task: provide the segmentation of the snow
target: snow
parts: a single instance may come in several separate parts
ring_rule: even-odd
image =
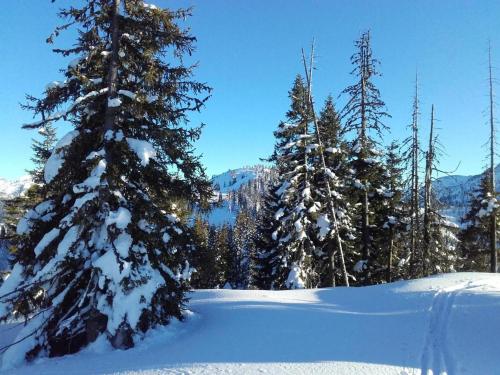
[[[328,234],[329,234],[331,229],[330,225],[330,221],[328,217],[328,215],[322,214],[318,216],[316,224],[319,230],[318,237],[319,240],[324,240]]]
[[[64,257],[68,252],[70,248],[78,239],[80,228],[77,224],[76,226],[71,227],[66,233],[64,237],[60,243],[59,244],[57,250],[57,255],[60,257]]]
[[[127,258],[129,255],[129,251],[133,241],[131,235],[125,232],[121,232],[118,236],[113,242],[114,245],[117,251],[120,255],[123,258]]]
[[[496,374],[499,364],[500,341],[498,337],[500,293],[500,276],[482,273],[455,273],[406,282],[400,282],[370,287],[279,291],[241,290],[202,290],[192,293],[188,308],[192,311],[184,324],[174,320],[171,325],[152,331],[134,348],[126,351],[112,350],[107,342],[101,339],[80,353],[60,358],[45,359],[33,364],[2,372],[9,375],[54,374],[112,374],[143,375],[176,374],[300,374],[387,375],[448,374],[462,375]],[[13,325],[1,325],[0,345],[12,342],[21,327]]]
[[[301,271],[299,266],[295,263],[293,263],[290,271],[286,281],[286,284],[289,289],[301,289],[305,288],[305,284],[302,278],[301,277]]]
[[[366,260],[360,260],[354,265],[353,270],[355,272],[359,273],[364,271],[367,266],[368,261]]]
[[[53,228],[53,229],[46,233],[42,238],[35,248],[34,251],[35,255],[38,257],[43,251],[54,239],[58,237],[60,233],[60,229],[56,228]]]
[[[108,107],[119,107],[122,103],[121,99],[119,98],[108,98]]]
[[[53,152],[47,161],[44,170],[44,178],[46,183],[50,183],[57,175],[60,169],[64,162],[65,152],[65,148],[68,147],[79,134],[79,131],[75,130],[69,132],[64,136],[60,140],[56,145]]]
[[[133,100],[137,99],[136,98],[136,94],[128,90],[126,90],[120,89],[122,90],[118,90],[118,94],[125,96]]]
[[[140,160],[142,166],[146,166],[153,157],[153,160],[156,156],[156,151],[151,143],[146,141],[133,138],[126,138],[128,144],[131,150],[134,151]]]
[[[109,226],[114,224],[118,229],[125,229],[129,224],[131,220],[131,214],[129,210],[127,208],[123,207],[119,207],[117,211],[111,211],[105,221],[106,225]]]

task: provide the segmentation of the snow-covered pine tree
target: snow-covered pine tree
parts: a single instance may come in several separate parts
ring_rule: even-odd
[[[347,254],[350,243],[354,237],[350,214],[351,208],[349,200],[347,196],[350,179],[349,166],[347,158],[347,143],[341,138],[341,125],[339,116],[335,108],[332,96],[328,96],[321,111],[317,122],[322,142],[328,180],[326,180],[322,166],[318,149],[314,150],[311,157],[314,168],[313,186],[317,197],[316,213],[317,239],[317,248],[315,260],[315,268],[320,280],[319,286],[324,287],[336,286],[337,280],[342,284],[344,276],[341,271],[340,262],[335,261],[335,267],[332,267],[331,257],[339,258],[339,249],[332,221],[326,182],[329,182],[333,202],[331,202],[336,212],[337,227],[343,247],[343,251]]]
[[[436,197],[432,188],[433,176],[433,172],[438,171],[439,157],[442,153],[438,137],[434,132],[434,107],[432,104],[431,115],[431,123],[429,136],[428,149],[426,152],[426,158],[424,188],[423,236],[422,246],[421,273],[424,276],[431,274],[454,271],[457,260],[456,248],[458,240],[455,234],[457,231],[457,226],[440,213],[440,204]]]
[[[195,38],[178,26],[177,21],[191,15],[188,10],[171,11],[147,4],[140,0],[86,0],[59,13],[68,22],[56,30],[54,35],[70,27],[78,27],[78,39],[73,48],[55,50],[65,56],[76,55],[76,59],[64,70],[65,80],[52,83],[46,90],[42,99],[35,99],[27,106],[43,119],[25,128],[39,128],[60,119],[68,121],[75,128],[58,142],[44,169],[48,199],[27,212],[16,228],[22,237],[16,253],[16,262],[11,275],[1,288],[0,319],[25,317],[26,323],[14,345],[3,356],[4,366],[14,365],[25,359],[31,360],[39,356],[55,356],[75,352],[99,337],[107,337],[115,348],[130,348],[142,333],[158,325],[168,324],[172,318],[181,318],[191,271],[187,254],[193,247],[191,229],[177,217],[175,202],[197,200],[205,196],[209,186],[198,158],[193,155],[192,142],[200,136],[200,128],[188,126],[188,112],[202,108],[208,87],[192,80],[193,67],[183,65],[182,54],[191,54]]]
[[[384,168],[381,158],[382,152],[377,148],[378,143],[377,138],[382,137],[383,131],[388,128],[382,122],[383,118],[389,116],[386,112],[384,103],[381,99],[379,91],[372,80],[379,74],[376,68],[379,62],[373,58],[370,42],[370,32],[364,32],[355,44],[357,51],[350,59],[354,67],[352,73],[357,81],[342,92],[348,96],[348,101],[341,113],[341,117],[344,121],[344,132],[356,132],[350,146],[350,164],[353,171],[353,182],[351,195],[354,199],[356,211],[353,215],[353,223],[358,233],[355,246],[355,256],[358,260],[353,269],[359,274],[358,280],[362,283],[369,283],[370,263],[373,259],[376,244],[373,234],[373,223],[377,221],[374,217],[376,201],[385,199],[384,195],[387,189],[384,185],[385,181]]]
[[[308,100],[309,93],[302,77],[298,75],[290,92],[291,107],[286,116],[286,122],[281,122],[274,134],[276,138],[275,150],[269,160],[275,163],[277,174],[276,189],[271,189],[276,196],[276,203],[274,207],[274,218],[276,225],[273,229],[270,242],[274,245],[268,249],[259,249],[258,253],[261,260],[276,264],[277,268],[260,267],[263,270],[267,270],[272,272],[273,281],[271,287],[275,289],[291,289],[318,286],[318,277],[314,275],[312,258],[315,245],[313,240],[316,236],[315,220],[311,220],[311,215],[315,210],[315,202],[312,196],[309,156],[312,135],[308,126],[311,117]],[[259,237],[266,233],[258,233]]]
[[[232,284],[234,288],[245,289],[249,287],[250,281],[250,260],[253,256],[254,250],[256,227],[256,223],[254,217],[244,208],[240,207],[240,210],[236,218],[235,224],[233,228],[232,245],[231,247],[235,261],[235,265],[233,269],[234,275]]]
[[[383,272],[377,273],[376,277],[372,276],[372,282],[380,282],[384,281],[389,282],[402,277],[401,268],[405,262],[406,250],[405,246],[404,235],[407,231],[407,225],[402,201],[403,189],[403,160],[399,152],[400,146],[397,142],[393,141],[388,147],[385,154],[385,175],[387,188],[384,193],[385,200],[378,207],[377,217],[379,221],[375,223],[377,246],[380,252],[376,260],[380,270],[386,270]]]
[[[251,257],[250,272],[250,288],[261,289],[272,289],[276,278],[277,272],[281,264],[281,256],[277,252],[277,230],[279,223],[275,216],[279,202],[277,191],[280,187],[275,181],[268,181],[269,185],[263,197],[263,201],[257,218],[254,251]]]
[[[461,220],[461,229],[458,235],[459,241],[458,252],[461,259],[461,269],[468,271],[486,272],[490,271],[490,240],[491,216],[494,212],[491,197],[491,185],[490,170],[488,169],[483,174],[480,181],[480,185],[470,194],[470,202],[468,211]],[[500,228],[500,216],[497,209],[496,214],[497,228]]]

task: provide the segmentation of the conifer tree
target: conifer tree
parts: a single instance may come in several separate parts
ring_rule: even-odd
[[[53,149],[57,141],[56,130],[50,121],[46,125],[38,129],[39,134],[42,136],[42,141],[33,139],[32,149],[34,154],[31,160],[34,164],[34,168],[28,171],[32,178],[34,183],[39,184],[44,184],[44,167],[47,161],[51,155]]]
[[[3,355],[4,364],[14,365],[25,359],[31,360],[41,355],[54,356],[75,352],[104,334],[116,348],[129,348],[140,335],[155,326],[168,324],[172,318],[181,318],[191,271],[188,259],[194,245],[191,229],[178,216],[177,201],[197,201],[206,196],[209,186],[198,158],[193,155],[192,142],[199,137],[201,129],[188,125],[188,113],[202,107],[208,87],[192,80],[193,67],[183,66],[182,55],[192,53],[195,38],[176,23],[189,16],[189,10],[172,11],[147,4],[140,0],[84,0],[77,5],[60,11],[61,17],[67,20],[47,41],[69,27],[78,27],[78,39],[73,48],[54,50],[65,56],[78,56],[64,71],[65,80],[51,84],[46,90],[42,99],[33,98],[26,106],[43,119],[24,127],[36,129],[63,118],[75,128],[57,143],[44,169],[47,199],[26,213],[17,226],[17,233],[21,236],[11,277],[1,287],[0,319],[25,317],[26,323],[14,345]]]
[[[276,193],[280,187],[270,180],[268,189],[264,194],[262,206],[257,218],[255,242],[254,246],[255,250],[251,257],[250,276],[250,288],[261,289],[273,289],[274,283],[276,279],[277,272],[281,264],[281,255],[276,253],[277,239],[277,234],[276,230],[279,224],[275,217],[279,201]]]
[[[311,195],[315,193],[311,188],[311,174],[309,168],[309,164],[311,137],[309,126],[311,115],[308,100],[309,93],[302,77],[298,75],[290,92],[291,107],[286,116],[286,122],[282,122],[274,133],[276,140],[274,153],[269,160],[275,163],[277,172],[277,180],[276,187],[273,191],[276,197],[273,214],[276,225],[273,229],[270,241],[273,245],[268,249],[259,249],[259,257],[277,266],[270,269],[264,266],[260,269],[271,270],[273,276],[272,289],[292,289],[317,286],[318,279],[313,270],[313,258],[315,230],[314,222],[310,215],[315,211],[315,201]]]
[[[379,91],[372,80],[379,74],[377,70],[378,61],[372,55],[369,32],[364,32],[355,44],[357,51],[350,59],[354,67],[352,73],[357,81],[342,92],[348,96],[348,101],[341,113],[344,121],[344,132],[355,132],[355,139],[351,142],[350,160],[351,167],[354,172],[352,195],[358,208],[354,216],[354,223],[358,233],[356,248],[357,256],[359,260],[355,265],[354,269],[360,276],[361,283],[369,283],[370,260],[375,249],[374,237],[372,231],[374,207],[378,198],[383,198],[384,190],[383,166],[380,159],[382,153],[377,147],[378,141],[387,127],[382,122],[383,118],[389,116],[386,112],[384,103],[381,99]]]
[[[239,289],[247,289],[250,283],[250,261],[254,252],[255,237],[256,229],[256,224],[254,219],[246,209],[241,208],[236,218],[236,221],[233,228],[232,247],[233,254],[235,261],[235,265],[234,269],[235,275],[233,282],[234,286]]]
[[[217,250],[214,246],[210,237],[211,233],[211,229],[207,221],[203,219],[200,215],[197,215],[194,221],[193,228],[194,235],[196,239],[196,249],[192,254],[192,258],[191,263],[196,270],[193,274],[191,282],[192,287],[198,289],[207,289],[216,288],[220,283],[217,270],[219,258]]]
[[[319,277],[319,286],[324,287],[336,286],[338,278],[341,283],[345,284],[344,265],[345,260],[343,254],[348,251],[348,246],[354,237],[350,214],[351,208],[348,196],[348,184],[351,182],[347,157],[347,145],[341,136],[341,125],[339,116],[335,109],[332,97],[328,96],[316,122],[318,127],[316,138],[321,140],[321,149],[318,143],[314,144],[314,151],[311,158],[311,168],[314,177],[312,183],[316,198],[315,204],[316,216],[317,238],[315,256],[315,272]],[[335,218],[332,218],[332,207],[335,212]],[[325,168],[323,168],[323,158],[325,163]]]
[[[459,239],[459,252],[462,264],[461,268],[466,271],[486,272],[490,271],[490,238],[490,234],[491,216],[494,212],[490,203],[491,199],[491,189],[490,185],[491,181],[489,168],[483,174],[480,181],[480,185],[470,194],[470,203],[468,211],[461,220],[462,228],[458,235]],[[498,210],[495,212],[498,229],[498,223],[500,219]]]
[[[377,248],[381,251],[377,260],[378,265],[381,270],[385,269],[385,276],[382,272],[377,275],[376,280],[371,280],[380,282],[384,280],[389,282],[402,276],[400,266],[404,261],[405,255],[405,250],[404,235],[406,231],[405,214],[402,201],[403,189],[403,159],[399,152],[400,147],[398,143],[393,141],[389,146],[385,155],[385,165],[386,169],[385,174],[387,190],[384,193],[385,199],[382,205],[379,205],[379,211],[377,216],[380,221],[375,225],[377,232],[376,237],[378,242]]]

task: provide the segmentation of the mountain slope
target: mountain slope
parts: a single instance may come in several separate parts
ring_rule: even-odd
[[[500,346],[497,329],[500,325],[500,275],[473,273],[457,273],[404,282],[368,287],[281,291],[202,290],[194,292],[188,306],[192,311],[186,323],[176,323],[169,327],[154,332],[135,348],[127,351],[112,351],[105,342],[96,343],[82,353],[62,358],[48,359],[35,364],[4,372],[6,374],[151,374],[341,374],[427,374],[429,369],[434,374],[494,374],[498,370]],[[0,327],[3,343],[13,340],[13,330],[7,332],[8,326]]]
[[[28,174],[28,176],[24,176],[16,180],[8,180],[0,177],[0,199],[4,199],[13,198],[19,196],[25,192],[33,183],[31,178]]]

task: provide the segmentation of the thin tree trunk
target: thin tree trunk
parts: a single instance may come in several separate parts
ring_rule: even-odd
[[[419,180],[418,176],[419,158],[418,124],[418,112],[419,108],[418,95],[418,76],[415,77],[415,92],[412,127],[412,149],[411,156],[412,160],[411,191],[411,213],[410,254],[410,272],[412,276],[415,275],[416,271],[418,236],[420,227],[419,218]]]
[[[387,267],[387,271],[386,280],[389,284],[392,280],[392,261],[393,257],[394,241],[394,231],[392,227],[391,227],[389,235],[390,236],[389,245],[388,262]]]
[[[491,58],[491,45],[489,48],[489,88],[490,110],[490,177],[491,199],[496,199],[495,162],[495,130],[493,106],[493,84]],[[497,255],[496,216],[496,209],[494,208],[491,214],[490,223],[490,272],[495,273],[497,272]]]
[[[428,275],[428,265],[430,261],[429,257],[431,244],[431,220],[430,216],[432,207],[431,208],[432,180],[432,167],[434,156],[434,144],[433,140],[434,118],[434,105],[432,105],[431,114],[431,123],[427,155],[426,160],[426,164],[424,188],[424,224],[423,243],[422,269],[424,277]]]
[[[362,256],[365,261],[370,257],[370,244],[369,221],[369,203],[367,187],[367,179],[365,178],[362,182],[364,189],[362,202]],[[361,76],[361,100],[360,104],[361,124],[360,143],[361,141],[360,156],[364,159],[366,156],[366,150],[368,146],[366,143],[366,104],[367,100],[366,95],[366,77],[368,73],[363,70]],[[368,57],[364,46],[362,49],[362,59],[363,61],[362,66],[364,70],[368,65],[367,61]]]

